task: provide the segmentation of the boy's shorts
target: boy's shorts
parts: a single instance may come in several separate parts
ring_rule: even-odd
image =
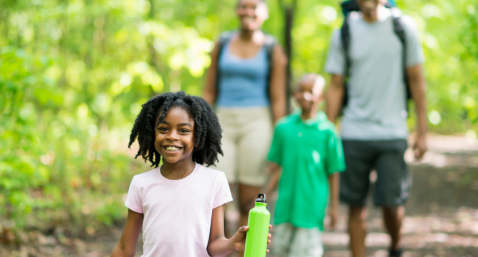
[[[340,200],[345,203],[352,206],[365,206],[370,184],[370,174],[371,170],[376,169],[377,175],[373,196],[374,204],[378,206],[399,206],[404,204],[409,196],[409,190],[411,186],[411,177],[406,163],[404,159],[404,154],[407,148],[407,140],[385,140],[371,141],[349,140],[343,140],[344,155],[347,168],[345,172],[341,173],[340,182]]]
[[[273,240],[271,247],[271,252],[273,256],[282,257],[321,257],[323,254],[323,247],[321,237],[321,231],[317,228],[308,229],[295,227],[289,223],[283,223],[275,226],[274,225]]]

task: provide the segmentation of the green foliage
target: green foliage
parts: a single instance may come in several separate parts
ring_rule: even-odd
[[[236,0],[216,1],[200,0],[74,0],[64,1],[42,0],[0,1],[0,78],[0,227],[10,223],[17,229],[32,227],[46,229],[64,222],[82,233],[87,224],[91,227],[100,224],[110,225],[126,216],[123,198],[133,175],[149,169],[140,161],[131,159],[135,151],[126,148],[130,129],[142,103],[159,92],[183,90],[191,94],[200,95],[204,78],[204,72],[211,62],[208,54],[221,31],[236,29],[238,24],[234,11]],[[425,68],[428,84],[429,117],[431,130],[442,133],[455,133],[476,130],[478,122],[477,94],[478,82],[478,35],[477,4],[471,0],[411,1],[398,1],[402,10],[416,20],[421,34],[426,56]],[[311,1],[299,0],[292,33],[294,41],[292,68],[295,78],[307,72],[322,73],[332,30],[340,26],[342,17],[335,0]],[[268,1],[271,16],[264,25],[264,30],[282,40],[283,28],[283,16],[278,1]]]

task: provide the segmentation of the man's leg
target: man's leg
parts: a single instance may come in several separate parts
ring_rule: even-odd
[[[401,238],[402,234],[401,232],[402,222],[405,212],[404,206],[392,206],[390,207],[383,207],[383,217],[386,228],[391,238],[391,250],[396,251],[400,249],[401,245]]]
[[[407,165],[404,160],[403,156],[407,146],[406,140],[387,140],[389,141],[376,142],[377,146],[381,153],[377,160],[376,168],[377,170],[377,179],[374,194],[374,204],[383,208],[383,217],[386,229],[391,238],[390,256],[397,257],[401,256],[401,232],[402,222],[405,212],[404,204],[408,198],[411,185],[411,177]]]
[[[350,237],[350,248],[353,257],[360,257],[365,256],[366,249],[365,245],[367,212],[365,207],[367,195],[370,183],[369,176],[375,160],[375,153],[374,149],[370,147],[371,142],[365,141],[343,140],[344,155],[347,168],[345,172],[341,173],[340,182],[340,200],[349,206],[348,232]]]
[[[349,206],[348,232],[350,237],[350,248],[353,257],[362,257],[366,256],[365,237],[366,239],[366,230],[367,222],[366,224],[367,215],[367,211],[365,206]]]

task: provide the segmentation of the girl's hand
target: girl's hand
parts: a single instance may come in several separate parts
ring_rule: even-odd
[[[236,251],[244,251],[245,247],[245,245],[246,235],[249,228],[248,226],[243,226],[238,229],[238,230],[233,236],[230,240],[233,247]],[[267,243],[270,244],[271,242],[271,235],[269,232]],[[271,227],[273,226],[269,225],[269,229],[273,228]],[[266,251],[269,252],[268,248]]]

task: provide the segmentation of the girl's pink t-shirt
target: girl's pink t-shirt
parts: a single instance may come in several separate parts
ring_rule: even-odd
[[[198,257],[209,256],[206,250],[209,238],[212,213],[212,209],[232,201],[232,196],[225,173],[196,164],[195,168],[191,174],[185,178],[178,180],[170,180],[162,176],[159,168],[134,176],[129,189],[125,205],[132,211],[144,214],[142,231],[143,241],[143,257]]]

